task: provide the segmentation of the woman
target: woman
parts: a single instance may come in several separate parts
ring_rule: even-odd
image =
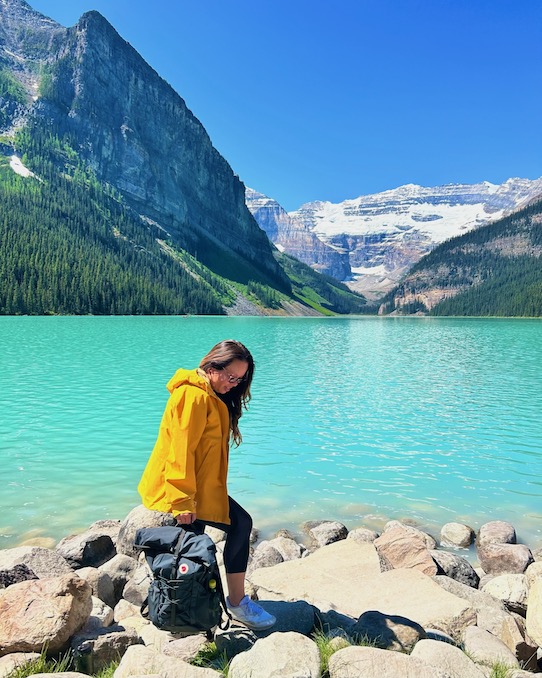
[[[227,606],[232,616],[252,629],[267,629],[277,620],[245,594],[245,577],[249,554],[249,544],[252,522],[250,515],[227,494],[229,438],[238,446],[242,439],[238,426],[239,420],[250,399],[250,388],[254,371],[254,361],[248,349],[238,341],[226,340],[214,346],[195,370],[178,370],[166,386],[171,394],[163,416],[157,441],[138,487],[144,505],[149,509],[172,513],[179,525],[189,525],[195,522],[198,527],[207,524],[220,528],[227,533],[224,551],[224,561],[228,589]]]

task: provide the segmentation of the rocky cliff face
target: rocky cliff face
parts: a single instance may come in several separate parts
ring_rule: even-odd
[[[174,235],[182,246],[198,256],[215,249],[236,252],[285,288],[289,284],[273,256],[271,245],[244,204],[244,186],[223,157],[217,152],[202,125],[186,106],[183,100],[96,11],[85,14],[75,27],[66,29],[35,12],[23,0],[0,0],[0,46],[3,63],[24,86],[28,96],[26,119],[46,124],[56,131],[68,135],[77,153],[95,172],[97,177],[118,189],[139,213]]]
[[[351,288],[376,299],[394,286],[410,268],[439,243],[498,219],[521,207],[542,193],[542,180],[510,179],[499,186],[486,182],[474,185],[454,184],[430,188],[413,185],[408,185],[373,195],[368,195],[336,204],[320,201],[304,204],[297,210],[287,214],[275,202],[268,198],[255,200],[253,195],[247,193],[247,204],[271,239],[292,254],[298,242],[304,243],[311,237],[313,241],[309,247],[305,245],[304,262],[346,282]],[[318,254],[322,248],[314,243],[314,237],[337,254],[326,259]]]
[[[260,226],[267,234],[268,238],[281,250],[312,266],[316,270],[329,275],[339,280],[348,280],[352,277],[347,249],[341,245],[333,245],[327,244],[301,222],[294,219],[274,200],[250,188],[246,188],[245,197],[246,204]]]

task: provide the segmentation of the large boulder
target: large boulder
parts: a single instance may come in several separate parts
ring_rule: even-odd
[[[426,662],[430,665],[441,670],[450,676],[450,678],[485,678],[485,674],[481,670],[462,650],[457,647],[436,640],[426,639],[422,639],[417,643],[410,656],[418,658]]]
[[[114,674],[114,678],[129,678],[133,676],[152,676],[159,673],[160,678],[220,678],[221,674],[211,669],[197,667],[189,664],[181,659],[163,654],[141,645],[133,645],[127,649]]]
[[[123,598],[134,605],[141,606],[147,597],[152,578],[148,568],[145,564],[141,564],[135,571],[133,575],[124,588],[123,593]]]
[[[427,547],[426,541],[423,536],[413,531],[407,530],[402,527],[394,527],[387,530],[373,542],[380,558],[387,565],[386,569],[411,568],[416,569],[429,576],[437,574],[438,569]]]
[[[348,534],[347,539],[352,539],[360,543],[372,543],[380,536],[379,533],[375,531],[368,528],[361,527],[350,531]]]
[[[352,646],[340,650],[331,656],[329,660],[329,678],[451,678],[450,674],[432,666],[422,659],[398,652],[391,652],[377,648]]]
[[[527,607],[528,590],[527,577],[523,574],[505,574],[497,576],[492,579],[482,587],[483,591],[502,601],[509,610],[525,615]]]
[[[396,529],[400,529],[412,535],[416,535],[424,540],[426,546],[429,550],[437,548],[437,542],[432,535],[413,526],[397,520],[391,520],[386,523],[384,527],[384,532]]]
[[[440,569],[442,573],[451,578],[473,588],[477,588],[480,580],[478,575],[467,559],[456,554],[441,550],[432,550],[428,552]]]
[[[522,574],[534,560],[531,551],[526,545],[520,544],[498,543],[486,542],[477,546],[477,552],[480,564],[485,573],[492,575],[497,575],[509,573],[513,573]]]
[[[475,611],[468,602],[444,590],[435,581],[416,570],[403,569],[381,572],[376,552],[372,544],[360,544],[348,539],[322,548],[305,558],[282,563],[271,568],[262,568],[252,573],[251,579],[258,591],[258,597],[267,600],[306,600],[325,613],[330,610],[357,619],[366,611],[377,610],[385,614],[402,616],[413,620],[422,626],[436,629],[457,637],[465,626],[475,621]]]
[[[526,617],[527,633],[539,647],[542,647],[542,578],[538,578],[533,581],[529,591],[527,613]]]
[[[97,531],[88,530],[81,534],[68,536],[63,539],[57,544],[56,549],[66,560],[73,568],[92,567],[98,567],[112,558],[116,553],[115,547],[110,536]]]
[[[476,543],[477,547],[486,544],[516,544],[516,531],[512,524],[505,521],[497,521],[488,522],[482,525],[480,528],[476,538]]]
[[[38,578],[34,572],[27,566],[23,564],[16,564],[9,569],[0,570],[0,589],[5,588],[13,584]]]
[[[72,639],[71,646],[76,657],[83,653],[88,655],[89,664],[93,674],[99,672],[114,661],[118,661],[125,653],[129,647],[143,643],[136,630],[132,628],[111,627],[102,629],[91,638],[78,636],[77,635]]]
[[[347,538],[348,531],[345,525],[337,521],[308,521],[303,524],[302,528],[309,536],[311,540],[311,544],[313,548],[319,548]]]
[[[251,649],[235,656],[231,662],[228,674],[229,678],[249,678],[254,675],[260,678],[272,678],[278,676],[282,678],[320,678],[320,655],[315,642],[298,633],[288,632],[286,633],[274,633],[257,641]]]
[[[23,582],[12,586],[0,592],[0,655],[16,652],[26,652],[41,651],[45,644],[51,652],[63,649],[69,638],[87,622],[92,609],[91,586],[72,572],[65,576]]]
[[[485,630],[473,625],[466,628],[463,635],[464,650],[476,663],[492,664],[496,662],[500,662],[510,668],[519,668],[519,664],[513,652],[497,637]]]
[[[8,678],[11,673],[16,669],[19,669],[39,659],[40,659],[41,653],[11,653],[0,658],[0,678]]]
[[[455,522],[448,522],[441,528],[440,539],[441,546],[459,548],[468,548],[473,543],[475,536],[474,530],[469,526]]]
[[[137,530],[141,528],[154,527],[160,527],[165,525],[176,526],[177,522],[171,513],[164,513],[147,509],[142,504],[131,510],[122,523],[118,534],[117,543],[117,553],[123,554],[137,559],[141,550],[135,548],[134,543]]]
[[[423,627],[410,619],[394,615],[384,614],[377,611],[369,611],[362,614],[353,627],[349,629],[349,635],[356,639],[362,640],[382,649],[410,653],[418,641],[426,637]]]
[[[97,532],[103,534],[108,535],[111,539],[115,547],[116,547],[119,532],[122,524],[120,520],[106,519],[95,521],[89,528],[88,527],[89,531]]]
[[[0,550],[0,570],[12,570],[16,565],[21,564],[26,565],[38,578],[54,577],[72,573],[73,569],[63,557],[55,551],[46,548],[31,546],[21,546],[10,549]]]
[[[109,607],[114,608],[117,602],[114,590],[113,582],[107,573],[96,568],[90,567],[86,567],[77,570],[76,574],[87,581],[90,585],[92,590],[92,594],[108,605]]]

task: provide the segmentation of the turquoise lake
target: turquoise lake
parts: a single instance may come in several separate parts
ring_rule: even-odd
[[[442,524],[455,519],[477,528],[489,519],[504,519],[515,524],[519,539],[533,547],[542,546],[542,321],[517,319],[374,318],[64,317],[0,317],[0,547],[10,547],[37,536],[58,539],[103,518],[122,518],[139,502],[136,486],[154,442],[167,396],[165,384],[178,367],[194,367],[213,344],[224,338],[236,338],[247,345],[257,361],[252,402],[240,423],[245,442],[231,452],[229,492],[251,512],[264,537],[282,526],[298,533],[303,520],[338,519],[350,529],[363,525],[379,529],[386,520],[408,518],[437,535]]]

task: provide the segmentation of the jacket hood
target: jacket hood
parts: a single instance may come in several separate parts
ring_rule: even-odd
[[[188,370],[184,369],[178,369],[169,381],[166,386],[169,392],[172,393],[175,389],[184,384],[189,384],[198,387],[211,394],[215,394],[207,378],[203,374],[201,370],[197,369]]]

